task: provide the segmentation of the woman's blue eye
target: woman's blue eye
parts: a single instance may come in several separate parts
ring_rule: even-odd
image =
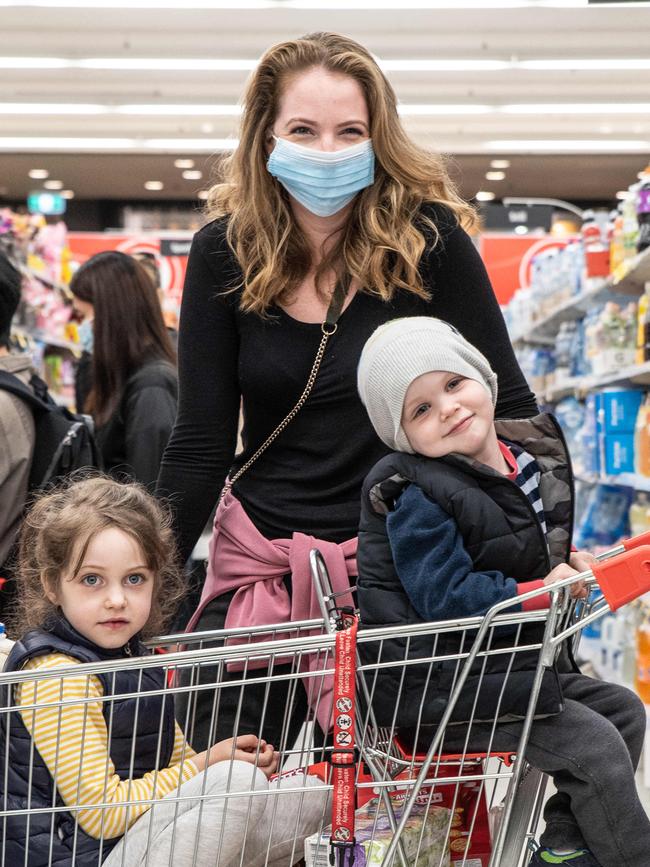
[[[363,135],[363,131],[359,129],[355,128],[348,128],[344,130],[344,134],[348,134]]]
[[[144,582],[144,577],[140,574],[132,574],[126,577],[127,583],[131,585],[136,586]]]
[[[294,128],[292,131],[293,134],[301,134],[299,135],[311,133],[311,131],[308,127],[302,126],[301,126]]]
[[[87,586],[92,587],[97,586],[100,580],[99,576],[90,574],[83,577],[82,582]]]

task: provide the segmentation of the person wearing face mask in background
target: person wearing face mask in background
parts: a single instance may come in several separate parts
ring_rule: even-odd
[[[488,358],[500,381],[497,415],[525,418],[537,414],[536,402],[516,362],[501,313],[481,259],[464,228],[473,222],[474,210],[457,195],[442,158],[413,144],[400,125],[394,91],[369,52],[351,39],[333,33],[318,33],[272,46],[261,59],[247,86],[238,148],[225,163],[223,181],[211,189],[207,213],[213,220],[196,234],[190,253],[181,312],[179,341],[180,387],[178,418],[164,456],[157,489],[171,499],[182,558],[188,558],[208,516],[219,498],[202,600],[188,627],[198,630],[293,621],[321,615],[311,604],[308,556],[311,547],[321,548],[336,589],[345,590],[356,574],[356,540],[363,478],[387,450],[374,431],[356,391],[356,370],[364,343],[378,326],[399,316],[436,316],[451,323]],[[213,718],[219,737],[232,730],[240,700],[239,729],[291,747],[303,719],[308,696],[300,686],[292,698],[292,719],[284,721],[288,680],[222,691],[215,718],[212,690],[199,692],[191,741],[198,750],[209,738]],[[329,728],[328,709],[323,701],[315,709],[322,729]],[[235,454],[240,403],[243,408],[242,452]],[[303,406],[299,399],[315,369],[316,374]],[[215,669],[204,669],[200,680],[215,679]],[[288,414],[299,403],[300,408],[285,425]]]
[[[163,452],[175,419],[177,400],[176,357],[164,324],[154,285],[149,276],[135,259],[120,252],[111,251],[96,254],[78,269],[71,282],[75,310],[84,318],[79,329],[79,338],[84,351],[78,368],[76,384],[78,410],[91,413],[95,421],[98,443],[106,472],[118,478],[128,477],[152,487],[157,477]]]

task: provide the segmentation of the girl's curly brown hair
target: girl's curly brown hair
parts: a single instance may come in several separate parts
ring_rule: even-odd
[[[17,578],[18,594],[13,625],[18,636],[28,629],[42,627],[57,607],[46,597],[44,586],[55,592],[62,575],[70,570],[74,574],[79,570],[91,539],[107,527],[115,527],[130,535],[142,549],[147,566],[155,575],[150,616],[141,633],[145,639],[161,633],[173,614],[186,589],[183,575],[176,565],[176,550],[169,511],[138,483],[121,483],[101,474],[80,478],[77,474],[61,485],[38,496],[26,516],[20,533]]]

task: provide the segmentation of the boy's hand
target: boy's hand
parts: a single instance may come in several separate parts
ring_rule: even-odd
[[[579,575],[579,571],[568,564],[563,563],[555,567],[544,579],[544,584],[548,586],[560,581]],[[579,599],[586,598],[588,594],[584,581],[581,580],[569,586],[569,590],[570,594],[573,599]]]
[[[569,565],[580,573],[591,569],[593,565],[598,562],[596,557],[589,552],[585,551],[572,551],[569,560]]]

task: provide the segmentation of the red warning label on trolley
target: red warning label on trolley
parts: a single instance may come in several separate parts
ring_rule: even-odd
[[[336,633],[333,708],[333,749],[331,758],[333,793],[332,820],[332,841],[340,844],[353,843],[354,839],[355,795],[355,773],[356,769],[354,748],[356,648],[357,618],[350,615],[345,618],[345,628]]]

